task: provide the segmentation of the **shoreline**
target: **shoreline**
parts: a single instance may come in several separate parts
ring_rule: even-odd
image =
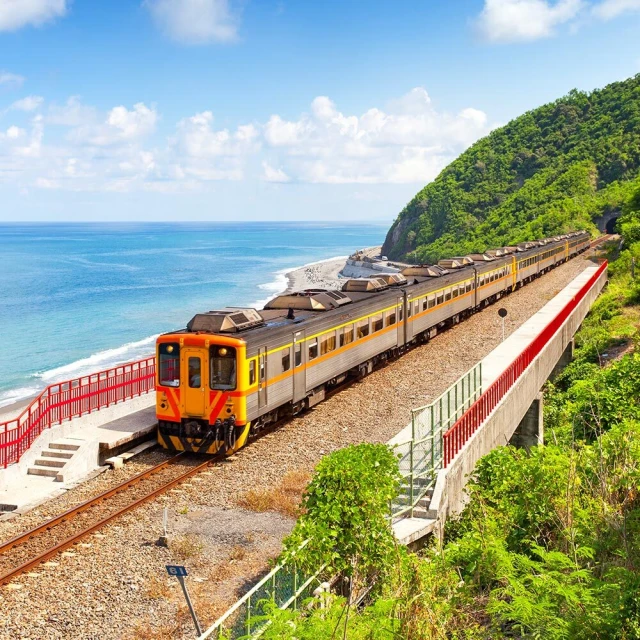
[[[307,264],[286,272],[287,288],[275,295],[282,295],[310,288],[340,288],[344,281],[345,277],[339,275],[345,267],[350,256],[337,256],[339,257],[330,258]],[[360,250],[368,254],[379,254],[382,245],[372,247],[368,247]]]
[[[339,288],[345,280],[339,275],[346,265],[349,256],[338,256],[313,262],[291,269],[283,270],[275,273],[275,279],[270,282],[256,285],[258,289],[269,292],[269,296],[256,301],[255,306],[261,308],[270,300],[279,295],[310,288]],[[28,393],[5,404],[0,403],[0,423],[19,416],[26,408],[47,386],[68,378],[73,378],[116,366],[137,359],[133,357],[113,363],[104,360],[108,353],[111,358],[119,353],[124,354],[122,350],[126,348],[139,347],[148,342],[149,337],[94,354],[78,361],[56,367],[39,378],[43,388],[39,390],[30,388]],[[381,246],[364,248],[367,253],[379,252]],[[58,379],[52,379],[52,373],[60,374]],[[94,370],[86,370],[91,364],[95,364]],[[39,386],[36,382],[33,386]],[[8,389],[4,392],[13,391]]]

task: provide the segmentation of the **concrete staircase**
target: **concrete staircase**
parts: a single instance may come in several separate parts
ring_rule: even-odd
[[[415,478],[413,482],[413,495],[416,497],[424,493],[423,497],[419,499],[414,507],[412,517],[417,518],[432,519],[433,515],[430,509],[430,504],[433,494],[433,488],[424,489],[432,482],[427,479],[419,478]],[[408,506],[411,502],[411,488],[409,484],[404,484],[401,488],[399,494],[394,503],[400,506]],[[409,511],[400,517],[408,517]]]
[[[35,475],[51,477],[56,481],[60,482],[64,481],[63,469],[72,459],[81,446],[82,441],[75,441],[71,439],[63,439],[49,443],[48,448],[41,452],[41,457],[34,460],[34,465],[29,467],[27,473],[30,475]]]

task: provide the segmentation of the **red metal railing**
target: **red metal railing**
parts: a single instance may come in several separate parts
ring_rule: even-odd
[[[10,464],[17,462],[43,430],[67,420],[84,415],[151,391],[155,388],[155,374],[156,366],[155,357],[151,357],[122,365],[107,370],[48,386],[18,417],[0,424],[0,466],[5,468]]]
[[[555,334],[607,268],[607,264],[605,260],[597,270],[573,298],[527,347],[443,436],[444,467],[448,466],[458,452],[476,430],[496,407],[507,392],[542,350],[547,343]]]

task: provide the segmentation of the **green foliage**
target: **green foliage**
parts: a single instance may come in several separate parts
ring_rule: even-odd
[[[614,83],[589,94],[573,91],[563,98],[524,114],[476,143],[443,170],[436,179],[425,187],[408,203],[390,229],[382,251],[393,258],[408,258],[414,261],[430,261],[579,229],[595,230],[592,218],[620,210],[634,192],[638,194],[640,167],[640,74],[623,82]],[[622,233],[637,241],[638,227],[636,221],[627,221]],[[628,205],[640,210],[640,195]]]
[[[387,640],[496,640],[506,638],[569,640],[640,640],[640,352],[634,351],[640,320],[636,284],[629,275],[630,257],[640,254],[640,244],[630,244],[611,267],[609,287],[593,307],[577,337],[575,360],[545,389],[545,445],[527,452],[508,446],[497,448],[479,461],[467,485],[469,501],[461,516],[447,524],[445,541],[435,541],[417,556],[395,546],[385,516],[398,485],[397,461],[383,445],[361,445],[336,452],[323,460],[304,500],[306,511],[286,543],[289,554],[307,537],[313,541],[301,552],[309,570],[327,562],[330,576],[342,571],[359,590],[375,580],[374,600],[355,610],[351,590],[347,599],[330,596],[312,600],[299,612],[272,610],[265,638]],[[640,203],[640,190],[629,199]]]
[[[302,506],[305,513],[298,521],[290,536],[285,541],[285,554],[296,553],[298,563],[312,571],[325,564],[329,575],[340,573],[350,578],[358,586],[384,578],[396,554],[396,545],[388,519],[389,505],[397,493],[400,480],[397,458],[386,445],[360,444],[339,450],[322,459],[304,495]],[[312,541],[299,553],[300,545],[308,538]]]

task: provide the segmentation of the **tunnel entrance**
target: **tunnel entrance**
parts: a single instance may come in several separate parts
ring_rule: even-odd
[[[613,234],[617,232],[617,224],[619,216],[616,216],[607,221],[606,226],[606,233],[609,234]]]

